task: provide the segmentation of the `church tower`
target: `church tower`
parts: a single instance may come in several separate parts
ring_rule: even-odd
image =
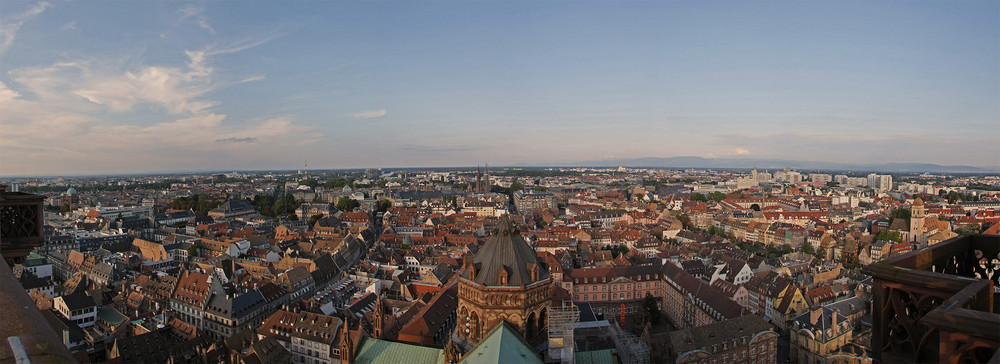
[[[542,338],[552,293],[552,279],[547,269],[531,247],[523,239],[508,215],[504,215],[490,237],[475,256],[466,260],[460,273],[457,315],[458,319],[455,335],[462,340],[466,350],[477,344],[489,330],[502,321],[508,322],[520,332],[524,338],[530,342]]]
[[[919,197],[914,200],[912,205],[910,223],[910,229],[909,234],[911,240],[919,244],[920,247],[924,247],[927,242],[924,232],[925,212],[924,202]]]

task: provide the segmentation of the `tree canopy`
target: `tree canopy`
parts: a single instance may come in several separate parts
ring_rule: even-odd
[[[299,181],[299,184],[307,186],[311,188],[316,188],[319,184],[319,182],[314,178],[311,177],[306,179]]]
[[[360,206],[359,202],[347,196],[342,196],[337,201],[336,206],[338,210],[347,212],[352,211],[356,208]]]
[[[174,199],[170,204],[170,209],[183,210],[192,210],[202,215],[207,214],[208,211],[221,205],[222,200],[210,199],[206,196],[201,194],[196,194],[191,196],[184,196]]]
[[[876,234],[875,240],[877,241],[882,240],[886,241],[903,242],[902,236],[899,231],[891,230],[883,230]]]

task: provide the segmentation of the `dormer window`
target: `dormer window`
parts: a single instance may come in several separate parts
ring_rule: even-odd
[[[508,278],[508,274],[506,270],[507,269],[501,269],[499,273],[499,284],[502,285],[507,285]]]

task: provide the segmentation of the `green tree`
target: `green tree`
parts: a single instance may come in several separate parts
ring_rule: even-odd
[[[893,210],[890,215],[890,217],[894,219],[898,218],[900,219],[909,220],[911,217],[911,211],[908,209],[903,208],[900,208]]]
[[[655,325],[658,324],[661,318],[661,313],[657,304],[657,299],[648,292],[647,292],[643,300],[642,304],[644,311],[646,311],[651,323]]]
[[[392,201],[386,199],[382,199],[377,202],[377,207],[378,211],[384,212],[391,208],[393,204]]]
[[[806,240],[802,246],[802,252],[808,254],[814,254],[814,249],[811,243],[807,241]]]
[[[681,221],[682,225],[689,230],[693,230],[695,228],[690,219],[686,214],[681,214],[677,216],[678,220]]]
[[[197,245],[195,244],[190,244],[192,245],[188,248],[189,258],[192,257],[196,257],[198,256]]]
[[[299,181],[299,184],[307,186],[311,188],[316,188],[319,184],[319,182],[314,178],[311,177],[306,179]]]
[[[636,329],[641,330],[647,324],[654,325],[658,324],[661,319],[661,313],[657,304],[657,299],[647,292],[640,304],[640,309],[636,317]]]
[[[523,184],[517,179],[515,178],[511,184],[510,187],[510,192],[523,190],[524,188]]]
[[[794,250],[790,244],[783,244],[780,249],[783,254],[787,254],[792,252]]]
[[[343,196],[338,199],[336,206],[338,210],[347,212],[352,211],[361,204],[359,202],[347,196]]]
[[[256,195],[251,202],[255,209],[262,214],[266,216],[274,217],[273,207],[276,201],[274,195]]]
[[[308,225],[310,228],[315,225],[316,222],[320,219],[324,218],[326,214],[317,214],[310,216],[310,217],[308,221]]]
[[[284,216],[294,212],[298,208],[301,203],[300,201],[297,201],[293,195],[289,193],[285,193],[283,196],[275,201],[272,208],[273,216]]]
[[[726,194],[721,192],[715,191],[713,192],[712,192],[708,195],[708,199],[710,199],[717,202],[724,200],[726,198]]]
[[[329,179],[324,182],[324,187],[331,188],[341,188],[349,184],[350,181],[342,177],[335,177],[330,179]]]
[[[955,229],[954,232],[960,235],[971,234],[977,234],[981,232],[981,228],[980,224],[976,223],[966,224]]]
[[[628,246],[622,245],[613,245],[609,246],[606,246],[601,249],[604,250],[610,250],[613,258],[617,258],[620,255],[628,252],[629,250]]]
[[[701,193],[694,193],[690,195],[690,199],[693,201],[706,201],[707,199],[705,195]]]
[[[902,236],[900,232],[893,230],[883,230],[876,234],[875,241],[884,240],[884,241],[903,242]]]
[[[826,257],[827,253],[827,249],[819,248],[820,249],[816,249],[816,253],[815,255],[817,259],[824,260]]]

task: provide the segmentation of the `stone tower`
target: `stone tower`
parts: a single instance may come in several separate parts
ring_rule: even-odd
[[[552,293],[552,279],[547,269],[534,251],[523,239],[509,216],[504,215],[491,236],[473,258],[467,258],[463,265],[459,282],[456,336],[462,340],[469,348],[474,345],[493,327],[501,321],[506,321],[514,326],[529,342],[542,337]]]
[[[913,202],[911,212],[909,236],[911,240],[918,243],[921,248],[926,245],[927,241],[924,235],[925,210],[924,203],[921,198],[917,197]]]

